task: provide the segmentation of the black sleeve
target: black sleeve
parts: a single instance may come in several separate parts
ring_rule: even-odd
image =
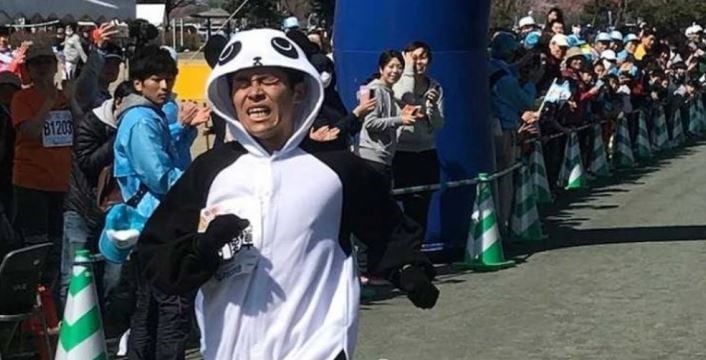
[[[380,274],[393,281],[399,269],[408,264],[422,266],[430,277],[433,277],[434,270],[432,265],[419,249],[424,235],[421,226],[403,214],[389,191],[389,187],[381,175],[359,158],[349,152],[339,151],[338,152],[318,153],[314,155],[325,163],[337,173],[343,184],[344,198],[342,226],[340,243],[344,251],[348,254],[352,251],[348,237],[352,233],[368,247],[368,270]]]
[[[197,289],[212,277],[220,263],[220,259],[216,256],[210,259],[205,259],[195,251],[195,241],[199,235],[197,231],[201,210],[206,204],[211,184],[220,171],[232,163],[245,151],[239,144],[232,142],[210,150],[197,158],[170,190],[148,221],[140,236],[136,251],[143,274],[155,287],[168,294],[187,294]]]
[[[100,122],[96,117],[89,113],[79,121],[76,135],[74,148],[76,156],[76,160],[80,169],[87,175],[89,179],[96,180],[102,169],[114,160],[113,146],[115,138],[114,131],[107,132],[106,125]],[[90,185],[94,186],[97,184],[93,183]]]
[[[339,129],[340,129],[342,133],[348,136],[352,137],[359,133],[362,127],[362,121],[356,115],[351,112],[342,118],[338,120],[334,126]]]

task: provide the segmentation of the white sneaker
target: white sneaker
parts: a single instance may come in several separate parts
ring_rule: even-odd
[[[119,341],[118,348],[117,353],[116,351],[116,356],[125,356],[127,355],[128,347],[128,341],[130,333],[130,329],[127,329],[122,335]]]

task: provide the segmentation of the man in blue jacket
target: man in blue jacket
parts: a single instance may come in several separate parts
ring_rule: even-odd
[[[162,106],[171,99],[171,93],[178,70],[175,62],[168,52],[155,46],[148,46],[140,51],[130,62],[130,78],[137,93],[124,98],[122,109],[118,114],[119,124],[114,147],[115,156],[114,173],[123,197],[136,218],[148,219],[170,188],[182,174],[190,159],[183,159],[191,145],[190,141],[175,141],[171,136],[167,117]],[[184,357],[185,344],[191,327],[190,323],[192,300],[189,296],[168,296],[148,284],[138,274],[137,279],[137,305],[131,321],[131,332],[128,347],[129,357],[143,359],[179,359]],[[136,224],[139,229],[145,224]]]

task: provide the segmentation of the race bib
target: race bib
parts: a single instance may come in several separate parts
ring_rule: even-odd
[[[44,123],[43,134],[42,132],[43,147],[47,148],[58,147],[67,147],[73,145],[73,138],[74,132],[73,123],[73,119],[70,111],[66,110],[61,110],[57,111],[51,111]]]
[[[198,232],[202,233],[206,231],[209,224],[217,215],[234,214],[241,218],[250,220],[250,224],[240,235],[232,239],[220,250],[219,254],[224,261],[216,272],[214,276],[216,280],[221,281],[230,277],[252,273],[261,257],[257,247],[261,245],[262,232],[259,223],[261,216],[257,202],[244,199],[235,199],[224,202],[202,209],[198,228]]]

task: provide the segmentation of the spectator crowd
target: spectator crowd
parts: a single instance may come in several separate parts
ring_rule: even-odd
[[[191,163],[191,148],[200,127],[211,120],[220,146],[236,137],[211,108],[180,100],[171,90],[178,75],[177,56],[171,49],[148,44],[129,59],[128,79],[114,86],[126,61],[123,49],[114,42],[117,31],[112,24],[102,24],[85,37],[79,37],[75,24],[67,25],[55,44],[24,42],[12,50],[6,35],[0,38],[0,254],[27,245],[49,242],[53,244],[42,282],[53,294],[61,316],[75,250],[86,248],[106,258],[97,267],[100,300],[106,317],[127,340],[130,358],[182,359],[190,332],[193,297],[167,294],[144,279],[141,266],[130,253],[150,216]],[[687,126],[674,121],[676,114],[688,119],[692,103],[706,101],[702,89],[706,80],[706,38],[700,25],[691,25],[679,37],[666,37],[646,23],[633,27],[597,29],[566,24],[560,9],[551,9],[541,26],[533,17],[522,17],[515,29],[496,29],[489,36],[488,65],[496,170],[510,168],[527,149],[526,140],[541,139],[549,181],[555,192],[561,191],[557,183],[567,137],[553,136],[598,123],[609,145],[619,116],[627,119],[632,145],[637,143],[639,113],[643,114],[651,130],[656,114],[665,114],[670,140],[677,126]],[[295,24],[286,30],[287,37],[299,46],[320,75],[324,88],[323,104],[301,147],[310,151],[351,150],[384,180],[385,189],[439,183],[436,136],[444,125],[444,86],[430,75],[434,49],[422,39],[380,53],[377,64],[368,64],[372,74],[357,90],[357,105],[349,111],[339,96],[328,34],[320,28],[306,32]],[[431,193],[417,193],[399,198],[399,207],[424,230]],[[513,176],[504,176],[497,182],[497,205],[502,231],[506,232],[514,193]],[[215,65],[227,40],[217,35],[206,46],[207,62]],[[585,165],[590,165],[593,143],[591,130],[578,133]],[[365,273],[360,278],[365,285],[386,281],[381,274]],[[379,263],[379,253],[367,251],[368,263]],[[257,79],[264,86],[280,80],[264,77]]]

